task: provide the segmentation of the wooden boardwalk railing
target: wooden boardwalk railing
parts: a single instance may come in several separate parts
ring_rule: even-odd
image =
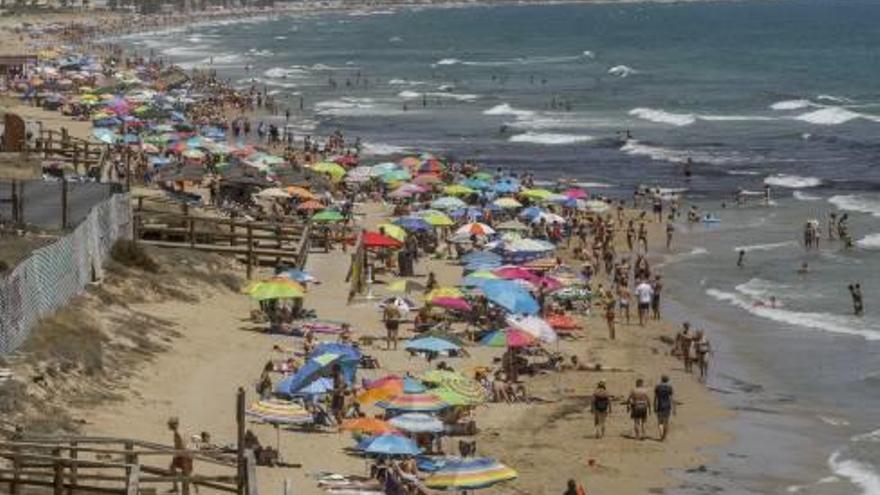
[[[80,173],[80,166],[84,171],[94,167],[103,167],[104,153],[107,147],[106,145],[92,142],[71,136],[63,128],[60,132],[52,129],[41,129],[33,147],[28,152],[40,154],[47,159],[55,159],[72,164],[76,172]]]

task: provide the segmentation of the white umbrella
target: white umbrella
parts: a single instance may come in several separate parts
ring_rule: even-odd
[[[543,219],[545,223],[550,224],[558,223],[563,224],[565,223],[565,219],[558,215],[552,213],[546,212],[542,212],[536,216],[532,219],[532,223],[538,223]]]
[[[275,187],[265,189],[254,195],[261,198],[289,198],[290,194],[285,190],[280,188]]]
[[[389,424],[401,430],[414,433],[436,433],[444,431],[444,423],[434,416],[422,413],[404,413],[389,420]]]
[[[556,341],[558,337],[552,326],[543,319],[535,316],[528,316],[510,315],[505,319],[510,327],[523,331],[544,342],[552,343]]]

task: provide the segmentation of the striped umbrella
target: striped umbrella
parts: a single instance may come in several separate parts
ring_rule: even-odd
[[[376,405],[387,410],[398,412],[435,412],[447,408],[449,405],[434,394],[428,393],[415,393],[411,394],[402,394],[381,402]]]
[[[513,329],[496,330],[489,334],[480,341],[480,344],[491,347],[507,347],[511,348],[526,347],[534,344],[538,341],[534,336],[521,330]]]
[[[517,472],[513,469],[500,463],[492,458],[464,458],[460,459],[449,459],[439,467],[437,471],[425,480],[425,485],[430,488],[443,489],[453,489],[462,490],[484,488],[500,482],[511,480],[517,478]]]
[[[341,425],[342,430],[350,431],[360,433],[364,433],[372,435],[379,435],[391,433],[395,433],[397,430],[386,421],[376,418],[363,417],[343,421]]]
[[[436,433],[444,431],[444,423],[434,416],[422,413],[406,413],[395,417],[388,421],[390,425],[401,430],[413,433]]]
[[[268,423],[277,425],[282,424],[305,424],[313,422],[313,418],[312,414],[299,404],[294,402],[271,399],[269,400],[262,400],[254,402],[247,411],[247,415],[255,419]]]

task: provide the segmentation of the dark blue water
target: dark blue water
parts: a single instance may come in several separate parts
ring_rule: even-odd
[[[572,177],[617,195],[640,183],[687,190],[686,196],[719,213],[722,226],[680,231],[681,253],[668,260],[669,289],[679,318],[691,319],[709,330],[718,343],[718,371],[711,384],[740,415],[730,426],[738,440],[720,451],[710,474],[688,475],[687,494],[720,488],[732,493],[880,494],[880,438],[877,411],[880,406],[880,320],[872,311],[880,289],[880,69],[880,2],[873,0],[795,0],[774,2],[477,7],[291,16],[193,26],[185,30],[129,38],[137,46],[190,66],[212,67],[239,86],[267,87],[291,109],[297,135],[324,135],[338,128],[367,142],[366,151],[380,161],[385,153],[428,150],[538,174],[542,178]],[[820,252],[804,253],[797,243],[803,223],[812,217],[824,221],[831,210],[850,213],[856,249],[844,252],[839,244],[825,243]],[[720,209],[720,201],[739,189],[758,190],[770,183],[778,202],[769,208]],[[851,318],[846,283],[861,281],[870,313],[864,319]],[[733,267],[735,246],[752,246],[746,271]],[[783,307],[764,311],[753,305],[773,295]],[[808,278],[796,276],[796,268],[806,260],[814,269]],[[682,163],[694,160],[694,179],[684,181]]]

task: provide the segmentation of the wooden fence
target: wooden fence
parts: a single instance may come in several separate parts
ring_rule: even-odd
[[[310,246],[310,225],[306,223],[284,222],[260,222],[241,219],[235,216],[228,218],[208,216],[196,216],[187,202],[175,203],[168,209],[169,201],[152,198],[138,198],[133,217],[133,239],[144,244],[162,247],[182,247],[203,251],[235,256],[246,264],[247,277],[251,278],[254,266],[286,264],[302,268],[305,264]]]
[[[77,173],[83,172],[93,167],[103,167],[106,154],[107,146],[71,136],[67,132],[63,127],[60,131],[41,128],[35,140],[35,145],[27,151],[40,154],[46,159],[54,159],[71,164]]]
[[[243,443],[245,429],[244,390],[239,389],[236,401],[236,420],[238,424],[238,444],[234,451],[224,454],[206,451],[176,450],[172,447],[143,441],[119,438],[74,436],[32,436],[16,433],[9,441],[0,441],[0,487],[8,487],[8,494],[20,495],[26,487],[51,489],[54,495],[63,495],[103,493],[125,495],[134,495],[164,492],[174,483],[183,495],[189,495],[192,488],[204,487],[216,492],[244,495],[258,495],[253,452],[245,451]],[[171,468],[172,460],[180,457],[192,459],[193,468],[190,473]]]

